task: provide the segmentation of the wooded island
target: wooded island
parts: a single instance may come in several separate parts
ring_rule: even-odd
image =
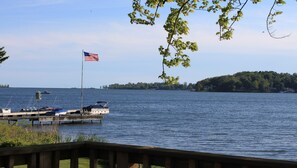
[[[297,92],[297,72],[292,75],[288,73],[278,73],[271,71],[257,71],[255,72],[240,72],[233,75],[229,75],[210,78],[202,80],[196,83],[195,90],[198,91],[222,92],[261,92],[265,93],[274,92]]]

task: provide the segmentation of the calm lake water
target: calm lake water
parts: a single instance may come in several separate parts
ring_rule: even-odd
[[[194,151],[256,157],[289,160],[297,161],[297,94],[285,94],[229,93],[205,93],[181,91],[132,90],[110,90],[84,89],[85,105],[93,104],[99,100],[105,100],[109,102],[110,110],[110,114],[105,117],[102,124],[64,125],[59,126],[59,131],[62,135],[73,136],[82,133],[91,135],[95,134],[111,143],[130,144],[136,145],[153,146]],[[80,96],[80,89],[36,89],[10,88],[8,89],[0,89],[0,107],[10,107],[16,110],[34,105],[35,107],[52,106],[67,108],[79,108]],[[46,90],[52,93],[48,95],[43,95],[43,100],[36,103],[34,100],[34,95],[37,90]]]

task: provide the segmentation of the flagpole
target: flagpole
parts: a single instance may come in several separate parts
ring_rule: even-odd
[[[81,76],[81,96],[80,111],[81,115],[83,111],[82,112],[83,108],[83,72],[84,58],[84,50],[82,50],[82,61]]]

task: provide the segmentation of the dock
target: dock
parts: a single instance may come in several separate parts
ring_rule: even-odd
[[[20,121],[26,120],[30,121],[32,125],[37,124],[58,124],[69,123],[73,123],[94,122],[99,121],[100,123],[103,118],[103,115],[84,115],[80,114],[78,110],[69,110],[66,115],[52,116],[48,116],[45,114],[49,111],[44,111],[24,112],[20,112],[4,113],[0,113],[0,121],[6,121],[10,124],[15,124]]]

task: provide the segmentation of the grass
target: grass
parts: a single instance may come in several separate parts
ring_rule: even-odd
[[[88,168],[89,166],[89,159],[85,158],[79,158],[79,163],[78,167],[81,168]],[[60,168],[70,168],[70,160],[61,160],[60,163]],[[100,161],[97,167],[100,168],[105,168],[109,166],[105,164],[107,163],[100,164]],[[14,168],[27,168],[27,165],[22,165],[20,166],[14,166]],[[163,168],[165,167],[157,166],[152,165],[151,167],[154,168]],[[141,165],[140,165],[140,168],[144,167]]]
[[[89,166],[89,159],[87,158],[79,158],[78,164],[79,163],[78,167],[81,168],[88,168]],[[70,168],[70,160],[61,160],[60,163],[59,167],[62,168]],[[104,168],[109,167],[105,164],[107,163],[102,163],[102,165],[99,161],[98,163],[99,163],[97,167],[100,168]],[[14,168],[27,168],[27,165],[22,165],[20,166],[14,166]]]
[[[75,137],[63,137],[58,134],[57,127],[52,127],[47,129],[35,130],[34,131],[33,127],[27,126],[21,126],[9,125],[4,123],[0,123],[0,148],[3,147],[10,147],[25,146],[43,144],[49,144],[65,142],[81,142],[85,141],[102,142],[107,142],[107,141],[95,135],[91,135],[79,134]],[[79,167],[83,168],[85,167],[89,167],[89,159],[85,158],[79,158]],[[70,166],[70,160],[61,160],[60,163],[60,167],[63,168],[69,168]],[[14,166],[14,168],[27,168],[27,165],[22,165],[20,166]],[[102,168],[105,166],[98,166]]]
[[[81,168],[85,168],[89,167],[89,159],[83,158],[79,158],[79,162],[78,160],[79,166],[77,167]],[[70,166],[70,160],[61,160],[60,163],[60,168],[69,168]]]
[[[64,137],[60,138],[60,142],[82,142],[86,141],[97,142],[108,142],[108,141],[95,135],[89,135],[83,134],[81,133],[74,137]]]
[[[89,159],[85,158],[79,158],[79,166],[77,167],[81,168],[85,168],[89,167]],[[70,160],[61,160],[60,162],[60,166],[58,167],[63,168],[70,168]],[[20,166],[14,166],[14,168],[27,168],[27,165],[22,165]],[[98,167],[100,168],[100,166]]]
[[[55,126],[45,129],[34,130],[33,127],[29,126],[20,126],[10,125],[2,123],[0,123],[0,147],[7,147],[26,146],[31,145],[46,144],[50,144],[66,142],[81,142],[85,141],[100,142],[107,142],[107,141],[95,135],[91,135],[79,134],[77,136],[73,137],[64,137],[60,135],[59,134],[57,128]]]

